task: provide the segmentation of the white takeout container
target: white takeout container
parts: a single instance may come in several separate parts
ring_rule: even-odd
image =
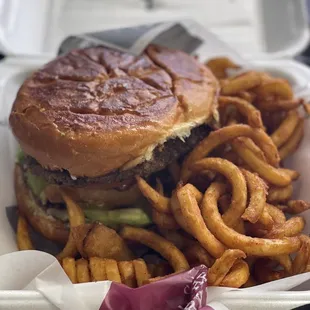
[[[0,255],[16,251],[15,236],[6,218],[5,207],[16,204],[13,186],[13,170],[16,146],[6,122],[13,100],[20,85],[28,74],[55,56],[60,42],[68,35],[124,26],[167,20],[176,20],[190,17],[217,34],[223,41],[229,44],[239,53],[246,64],[267,70],[290,80],[297,95],[310,99],[310,69],[290,59],[308,45],[309,35],[306,4],[303,0],[191,0],[155,0],[155,10],[147,11],[141,0],[73,0],[69,1],[59,0],[0,0],[0,50],[8,56],[0,64],[0,135],[0,203],[2,207],[0,213]],[[309,291],[248,293],[246,297],[241,291],[230,291],[222,294],[220,302],[230,309],[290,309],[310,302],[310,282],[301,289]],[[40,292],[33,291],[9,290],[2,284],[0,274],[0,309],[16,309],[51,310],[57,309]],[[303,174],[310,174],[310,166],[304,142],[301,150],[290,160],[289,165],[303,167]],[[220,45],[216,50],[211,45],[199,50],[203,57],[218,55],[237,56],[232,50]],[[307,188],[310,177],[303,176],[298,188],[301,198],[310,200]],[[310,125],[308,122],[306,135],[304,140],[310,140]],[[307,216],[310,225],[310,212]],[[83,294],[88,298],[86,289]],[[310,227],[306,227],[309,233]]]

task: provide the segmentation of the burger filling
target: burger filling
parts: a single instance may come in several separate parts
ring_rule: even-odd
[[[112,172],[107,175],[93,178],[83,177],[76,178],[72,176],[66,171],[52,171],[45,169],[33,158],[20,151],[17,156],[17,160],[23,172],[25,182],[32,194],[31,196],[35,201],[34,205],[39,206],[44,209],[47,214],[67,224],[68,224],[68,215],[58,187],[65,188],[72,198],[83,208],[86,218],[89,222],[98,221],[112,228],[117,228],[123,224],[141,227],[152,224],[148,204],[142,196],[135,182],[135,174],[147,178],[155,173],[164,169],[172,162],[183,156],[191,150],[209,133],[210,129],[208,126],[204,125],[193,129],[190,136],[183,140],[177,138],[168,140],[168,141],[154,150],[153,158],[127,170],[120,170]]]

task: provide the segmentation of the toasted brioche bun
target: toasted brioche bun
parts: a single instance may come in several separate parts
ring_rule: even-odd
[[[25,183],[22,169],[16,164],[14,174],[15,180],[15,192],[19,211],[26,217],[28,221],[34,229],[48,239],[64,244],[65,244],[69,236],[69,231],[62,222],[47,214],[43,208],[39,204],[35,203],[30,190]]]
[[[114,208],[122,206],[131,206],[135,205],[142,196],[140,191],[137,185],[132,186],[126,190],[122,191],[119,191],[115,189],[101,189],[101,186],[95,185],[89,185],[84,187],[62,187],[70,196],[74,200],[80,203],[85,203],[102,206],[103,207]],[[44,191],[47,199],[52,203],[59,203],[64,201],[61,195],[59,190],[59,186],[53,184],[46,187]]]
[[[73,51],[50,62],[27,79],[19,90],[10,115],[10,125],[23,150],[38,161],[44,168],[52,170],[67,170],[74,177],[94,177],[104,175],[116,169],[128,169],[152,157],[153,149],[170,138],[188,136],[192,128],[209,121],[216,108],[216,98],[218,91],[217,81],[209,70],[190,56],[182,52],[154,46],[150,46],[143,55],[137,57],[101,47]]]

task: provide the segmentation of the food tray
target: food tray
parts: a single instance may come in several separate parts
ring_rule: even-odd
[[[56,5],[52,6],[52,1],[45,0],[38,6],[38,1],[32,0],[26,5],[37,9],[43,17],[32,21],[29,27],[28,40],[20,41],[23,45],[12,45],[10,41],[11,36],[1,37],[9,29],[1,23],[0,28],[4,26],[6,31],[0,33],[0,44],[2,50],[16,56],[8,57],[0,63],[0,202],[3,207],[16,204],[13,186],[13,170],[16,148],[16,144],[7,125],[7,118],[18,87],[31,72],[52,58],[61,39],[74,30],[78,33],[83,32],[118,26],[122,23],[129,24],[146,21],[148,14],[142,15],[133,7],[128,19],[118,16],[117,22],[106,20],[104,25],[102,15],[93,13],[101,7],[100,1],[94,0],[91,6],[94,10],[85,10],[86,1],[56,1]],[[246,12],[253,12],[246,20],[239,10],[234,11],[236,14],[230,25],[216,25],[215,21],[208,26],[224,40],[232,44],[237,50],[245,52],[243,58],[248,66],[264,69],[289,79],[293,85],[296,94],[310,100],[310,71],[307,67],[292,60],[278,58],[293,56],[307,44],[309,33],[306,27],[307,23],[303,11],[305,1],[276,0],[272,1],[265,1],[253,0],[250,5],[246,5]],[[268,292],[249,292],[245,295],[243,291],[229,291],[222,294],[216,309],[225,309],[224,305],[230,309],[290,309],[310,302],[310,292],[301,290],[310,290],[310,284],[306,283],[295,292],[272,292],[272,286]],[[32,290],[22,291],[23,281],[14,285],[7,279],[1,279],[0,284],[0,309],[31,309],[38,310],[57,309],[40,293]],[[307,185],[309,181],[305,172],[310,171],[310,162],[306,144],[310,142],[310,124],[308,120],[303,145],[288,163],[289,167],[298,167],[304,171],[301,182],[297,184],[300,193],[299,197],[310,200]],[[7,220],[4,207],[0,213],[0,255],[16,251],[15,239],[14,234]],[[270,39],[267,28],[270,24],[270,15],[267,19],[268,5],[270,11],[280,7],[277,19],[281,31],[286,34],[286,38],[275,37],[280,40]],[[92,301],[93,309],[96,309],[98,300],[87,288],[87,284],[77,284],[76,287],[79,295],[85,300]],[[6,2],[7,6],[11,9],[10,16],[19,16],[17,12],[21,13],[24,9],[21,1]],[[166,12],[163,16],[167,19],[179,17],[173,14],[173,9],[164,6],[159,9]],[[201,57],[211,56],[212,50],[201,50]],[[185,2],[180,5],[180,17],[185,17]],[[255,40],[255,44],[246,44],[243,38],[250,38]],[[223,49],[220,53],[234,57],[230,50]],[[108,16],[113,9],[111,0],[109,9],[104,12]],[[259,12],[258,17],[251,21],[251,17],[255,12]],[[306,230],[310,231],[310,213]],[[217,1],[228,6],[228,1]],[[287,22],[290,18],[294,19],[293,24]],[[20,273],[17,265],[14,273]],[[215,9],[215,2],[210,1],[211,5]],[[241,7],[240,0],[234,3]],[[37,30],[36,35],[32,32],[35,27]],[[45,31],[53,29],[54,34]],[[89,23],[81,22],[81,17]],[[214,298],[213,307],[218,302]],[[15,38],[22,37],[20,32]],[[90,14],[95,14],[96,18],[92,18]],[[23,22],[18,17],[15,21]],[[15,8],[9,3],[14,3]],[[271,60],[267,57],[278,59]],[[28,16],[24,21],[32,17]]]

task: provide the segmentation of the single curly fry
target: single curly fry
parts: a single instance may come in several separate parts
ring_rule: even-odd
[[[305,224],[305,221],[303,217],[296,216],[298,217],[293,217],[288,220],[284,223],[279,225],[275,225],[273,229],[267,232],[266,236],[264,237],[272,239],[276,238],[291,237],[296,236],[301,233],[304,228]]]
[[[302,104],[303,100],[301,99],[281,100],[270,99],[266,99],[261,101],[257,100],[256,104],[261,111],[276,112],[280,112],[293,110],[297,108]]]
[[[158,212],[165,213],[171,213],[169,199],[160,194],[149,185],[145,180],[138,176],[136,178],[138,186],[141,191],[142,194],[147,198],[150,203]]]
[[[237,260],[241,258],[245,258],[246,256],[244,252],[240,250],[236,249],[227,249],[220,258],[218,258],[209,270],[208,275],[208,285],[212,286],[216,286],[220,284],[224,278],[229,272],[236,261]]]
[[[226,275],[219,285],[221,286],[228,287],[239,288],[247,282],[249,278],[250,274],[249,266],[248,265],[244,260],[240,259],[235,262],[228,274]]]
[[[290,199],[293,193],[293,187],[291,183],[290,185],[289,185],[285,187],[271,187],[268,192],[268,202],[273,203],[281,203],[285,202]]]
[[[245,178],[249,189],[250,195],[250,199],[249,204],[242,216],[242,220],[246,220],[252,223],[256,223],[260,218],[265,207],[266,201],[266,197],[267,187],[263,180],[256,175],[244,169],[241,170]]]
[[[153,221],[159,228],[164,229],[176,229],[180,228],[180,227],[172,215],[164,213],[158,212],[154,207],[152,210],[152,219]]]
[[[219,107],[226,107],[230,105],[234,105],[239,111],[243,116],[247,117],[248,123],[251,127],[258,128],[264,128],[263,123],[261,117],[260,111],[247,101],[237,97],[221,96],[218,98]]]
[[[198,240],[201,245],[214,257],[220,257],[226,249],[223,244],[217,240],[207,227],[203,219],[198,205],[196,200],[194,196],[191,192],[189,187],[186,184],[185,186],[177,189],[172,196],[171,201],[171,205],[174,216],[178,224],[188,233]]]
[[[145,229],[126,226],[121,230],[120,234],[124,239],[138,242],[143,244],[151,248],[156,251],[164,257],[170,264],[176,272],[185,271],[190,268],[188,263],[185,257],[181,251],[173,244],[167,240],[153,232],[149,231]]]
[[[223,79],[227,77],[227,69],[238,69],[241,67],[233,62],[233,61],[226,57],[218,57],[216,58],[210,59],[210,60],[206,62],[206,66],[210,69],[217,79]]]
[[[296,150],[303,137],[304,133],[304,119],[299,119],[299,123],[296,127],[293,133],[284,145],[283,144],[279,150],[279,154],[281,159],[282,160],[286,158]]]
[[[274,185],[279,186],[286,186],[290,184],[291,180],[289,176],[278,169],[272,166],[258,158],[252,151],[245,146],[243,141],[236,138],[232,143],[233,150],[239,155],[242,159],[254,172],[258,173],[261,178]]]
[[[261,76],[259,72],[251,71],[249,71],[224,81],[222,85],[221,92],[222,95],[235,95],[243,91],[249,90],[254,88],[260,85],[262,81],[262,80]]]
[[[303,200],[290,200],[287,204],[287,206],[286,207],[282,209],[282,211],[291,214],[298,214],[310,209],[310,203]]]
[[[224,159],[218,158],[205,158],[195,163],[191,168],[194,173],[198,173],[204,170],[210,170],[218,172],[224,175],[228,179],[232,186],[232,199],[231,204],[229,208],[223,215],[223,219],[226,224],[231,227],[234,227],[245,210],[247,202],[247,191],[246,182],[244,177],[239,168],[230,162]]]
[[[271,138],[276,146],[279,147],[281,146],[290,138],[299,122],[299,118],[297,110],[293,110],[289,112],[288,113],[286,117],[282,122],[278,128],[272,133]]]
[[[291,274],[292,270],[292,261],[290,255],[283,254],[285,255],[279,255],[271,257],[269,258],[272,260],[277,262],[283,267],[287,274]]]
[[[267,97],[277,100],[277,99],[284,100],[289,100],[293,99],[294,94],[292,88],[286,80],[278,78],[274,78],[270,79],[265,79],[264,82],[255,89],[255,93],[257,94],[258,98],[269,98]]]

